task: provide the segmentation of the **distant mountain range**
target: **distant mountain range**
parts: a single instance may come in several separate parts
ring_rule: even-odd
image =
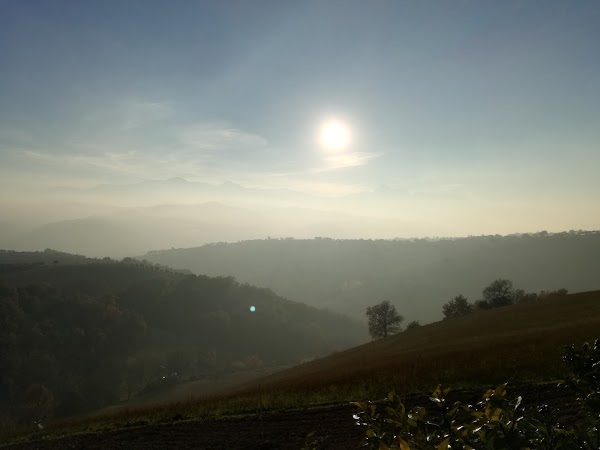
[[[321,234],[352,235],[351,229],[340,227],[340,223],[360,222],[355,216],[290,207],[258,211],[245,208],[228,206],[217,202],[208,202],[200,204],[180,205],[164,205],[121,209],[110,214],[48,223],[29,230],[20,231],[14,227],[0,230],[0,246],[20,250],[36,250],[48,248],[95,257],[121,257],[141,254],[151,249],[194,246],[216,242],[233,242],[270,236],[274,237],[297,236],[306,238]]]
[[[4,222],[0,223],[0,246],[20,250],[35,250],[50,248],[93,256],[107,256],[120,257],[162,248],[196,246],[213,242],[233,242],[270,237],[284,237],[311,238],[317,236],[333,236],[341,238],[408,236],[428,232],[422,224],[417,227],[408,220],[398,218],[397,208],[379,207],[373,192],[339,197],[319,197],[286,189],[263,189],[247,187],[231,182],[214,185],[174,178],[166,180],[153,180],[124,185],[103,184],[90,188],[59,187],[42,191],[33,190],[21,193],[19,200],[8,196],[0,206],[5,214]],[[388,200],[401,198],[401,194],[396,191]],[[361,208],[356,207],[357,201],[361,203]]]

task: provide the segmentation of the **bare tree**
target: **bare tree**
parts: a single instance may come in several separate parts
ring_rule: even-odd
[[[387,300],[373,306],[367,307],[366,313],[368,320],[369,332],[373,339],[377,339],[401,332],[401,324],[404,319],[404,317],[397,312],[395,307]]]

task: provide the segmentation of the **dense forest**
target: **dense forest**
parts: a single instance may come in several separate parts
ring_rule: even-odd
[[[364,318],[365,307],[386,299],[397,306],[399,312],[410,320],[415,319],[425,323],[442,319],[442,305],[460,292],[472,301],[478,300],[482,290],[490,281],[500,277],[512,280],[518,287],[528,291],[553,290],[564,288],[571,292],[597,289],[600,270],[600,232],[573,231],[561,233],[541,233],[504,236],[480,236],[452,239],[375,240],[293,239],[272,239],[213,244],[195,248],[154,251],[142,256],[147,260],[212,276],[230,275],[243,282],[269,287],[281,295],[294,300]]]
[[[238,283],[231,277],[209,277],[183,273],[128,258],[122,261],[86,259],[56,252],[22,253],[2,251],[0,260],[0,410],[11,417],[23,420],[41,416],[39,408],[48,408],[47,414],[62,415],[75,414],[115,402],[169,378],[186,379],[202,377],[217,377],[225,371],[296,362],[357,344],[366,339],[366,329],[361,323],[337,314],[284,299],[267,289]]]

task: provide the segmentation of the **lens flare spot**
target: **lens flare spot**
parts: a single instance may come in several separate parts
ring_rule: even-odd
[[[250,306],[249,310],[250,312],[254,312],[256,311],[256,307],[254,306]]]

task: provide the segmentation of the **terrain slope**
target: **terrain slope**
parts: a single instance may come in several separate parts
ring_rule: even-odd
[[[480,298],[482,289],[497,278],[510,279],[517,288],[533,292],[566,288],[570,293],[597,289],[600,270],[600,232],[569,232],[552,234],[542,233],[507,236],[475,236],[454,239],[342,240],[324,238],[306,239],[272,239],[213,244],[200,247],[152,251],[141,257],[150,261],[211,276],[233,276],[239,281],[270,288],[289,299],[363,318],[366,307],[388,299],[408,321],[417,320],[428,323],[442,318],[442,305],[458,294],[464,294],[471,302]]]
[[[565,415],[574,414],[573,396],[555,384],[566,374],[561,361],[562,346],[594,339],[600,329],[600,290],[541,300],[531,303],[478,312],[460,318],[438,322],[330,355],[253,381],[217,398],[201,398],[160,407],[126,411],[89,421],[71,422],[62,433],[80,429],[102,429],[101,433],[83,434],[45,443],[50,448],[115,448],[125,446],[129,448],[162,448],[172,446],[182,448],[300,448],[308,432],[315,431],[322,448],[357,448],[361,433],[354,424],[349,401],[381,398],[392,387],[403,396],[409,405],[427,402],[427,393],[439,383],[455,387],[452,400],[475,401],[488,386],[508,381],[510,393],[523,395],[531,406],[550,402],[553,408]],[[244,412],[242,416],[229,418],[224,404],[230,406],[229,414]],[[15,448],[37,448],[33,441]],[[316,407],[325,401],[333,405]],[[56,433],[60,433],[61,425],[56,423]]]

